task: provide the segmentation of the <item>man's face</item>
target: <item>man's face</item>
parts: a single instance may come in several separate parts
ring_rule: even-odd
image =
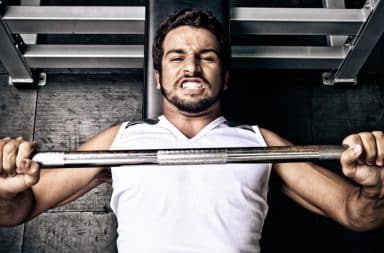
[[[182,112],[191,113],[201,113],[206,111],[220,101],[220,92],[226,88],[227,73],[223,81],[222,67],[219,55],[219,44],[214,34],[205,29],[188,26],[181,26],[170,31],[166,36],[163,43],[162,73],[156,72],[157,88],[161,90],[166,100]]]

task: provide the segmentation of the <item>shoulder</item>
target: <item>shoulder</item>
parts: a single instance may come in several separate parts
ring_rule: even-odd
[[[292,143],[270,130],[263,128],[259,128],[262,135],[266,142],[268,146],[283,146],[292,145]]]
[[[104,130],[90,139],[79,147],[79,150],[104,150],[109,149],[123,124],[124,123],[120,123]]]

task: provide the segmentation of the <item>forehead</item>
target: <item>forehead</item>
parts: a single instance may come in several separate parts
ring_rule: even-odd
[[[169,50],[177,49],[190,50],[199,50],[208,48],[217,50],[219,48],[217,39],[215,35],[211,32],[203,28],[198,28],[191,26],[181,26],[171,30],[166,36],[163,42],[163,47],[165,54]]]

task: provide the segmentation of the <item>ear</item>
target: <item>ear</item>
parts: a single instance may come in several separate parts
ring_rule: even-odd
[[[161,89],[160,82],[160,74],[158,70],[155,70],[155,75],[156,83],[156,87],[159,91]]]
[[[228,90],[229,88],[229,72],[227,71],[225,71],[224,80],[224,85],[223,89],[225,90]]]

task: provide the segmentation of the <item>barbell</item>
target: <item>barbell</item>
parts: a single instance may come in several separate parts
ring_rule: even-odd
[[[142,165],[146,164],[171,165],[219,164],[232,163],[265,163],[288,162],[301,162],[321,160],[335,160],[340,158],[341,154],[346,148],[344,145],[305,145],[303,146],[281,146],[259,147],[221,148],[204,148],[182,149],[119,150],[85,151],[74,151],[66,152],[62,151],[50,152],[40,152],[34,155],[32,159],[40,164],[41,168],[75,168],[98,167],[111,167],[129,165]]]

